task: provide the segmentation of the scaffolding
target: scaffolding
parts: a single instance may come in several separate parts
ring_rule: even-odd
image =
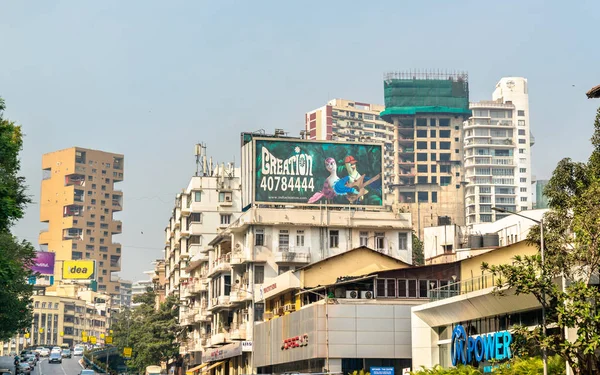
[[[386,108],[380,115],[389,122],[391,115],[415,115],[419,113],[443,113],[470,116],[469,101],[468,74],[464,72],[430,71],[387,72],[384,76],[384,95]]]

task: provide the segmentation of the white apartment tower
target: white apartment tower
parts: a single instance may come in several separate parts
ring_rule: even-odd
[[[471,226],[478,223],[493,222],[508,214],[492,211],[492,206],[515,212],[532,209],[531,178],[531,147],[534,143],[534,137],[530,134],[528,90],[527,79],[519,77],[504,77],[498,83],[492,96],[493,100],[471,103],[472,117],[464,123],[464,154],[467,183],[465,198],[467,225]]]

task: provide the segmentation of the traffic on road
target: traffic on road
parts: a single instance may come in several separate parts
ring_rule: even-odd
[[[40,347],[22,351],[17,354],[15,353],[11,356],[0,356],[0,375],[96,375],[93,370],[86,369],[80,364],[83,363],[81,358],[82,350],[78,350],[72,351],[68,348],[54,347],[51,348]]]

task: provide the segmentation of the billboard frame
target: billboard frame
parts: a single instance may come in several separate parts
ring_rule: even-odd
[[[64,260],[62,261],[61,270],[61,279],[64,280],[70,280],[76,282],[82,282],[96,280],[97,278],[97,270],[98,262],[94,259],[80,259],[76,260]],[[93,271],[91,275],[89,277],[85,278],[65,278],[65,263],[67,262],[93,262]]]
[[[370,210],[385,210],[385,195],[384,191],[385,187],[384,178],[385,169],[384,168],[385,157],[384,142],[364,142],[348,141],[326,140],[313,140],[290,137],[268,136],[263,134],[257,135],[250,133],[242,133],[242,147],[251,142],[251,160],[247,161],[251,166],[250,172],[252,176],[251,181],[250,205],[273,206],[285,206],[310,207],[318,208],[323,207],[358,208],[366,208]],[[256,145],[257,141],[286,142],[321,144],[336,144],[341,146],[346,145],[365,146],[376,147],[380,149],[381,159],[380,174],[379,179],[382,185],[381,200],[381,205],[373,205],[345,203],[329,203],[325,202],[313,203],[281,202],[272,202],[256,200],[256,180],[257,176],[256,163],[258,151]],[[245,144],[243,142],[244,136],[250,136],[251,140]]]

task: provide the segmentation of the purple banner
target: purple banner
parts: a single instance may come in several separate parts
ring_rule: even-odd
[[[43,275],[54,275],[55,256],[55,252],[36,252],[37,256],[34,259],[34,264],[31,271],[39,273]]]

